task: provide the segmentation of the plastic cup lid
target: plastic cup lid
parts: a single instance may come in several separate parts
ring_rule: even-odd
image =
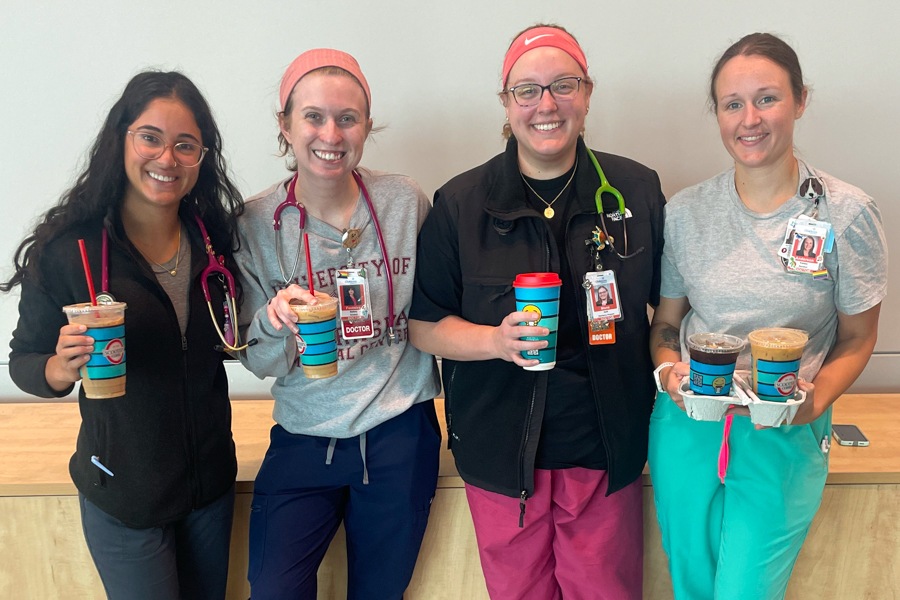
[[[802,330],[786,328],[766,328],[753,331],[748,335],[750,343],[756,346],[768,348],[795,348],[805,346],[808,340],[808,333]]]
[[[709,354],[729,354],[740,351],[745,345],[744,341],[740,338],[732,335],[713,333],[695,333],[688,337],[687,342],[689,347],[693,349],[702,351]]]
[[[542,287],[561,286],[562,282],[556,273],[527,273],[518,275],[513,283],[513,287]]]
[[[323,292],[316,291],[315,296],[319,303],[315,305],[309,305],[302,303],[298,300],[292,301],[291,305],[291,309],[296,312],[310,313],[319,311],[334,310],[338,301],[337,299]]]
[[[64,306],[62,310],[68,314],[84,314],[100,312],[118,312],[126,309],[127,304],[123,302],[102,302],[95,306],[88,302]]]

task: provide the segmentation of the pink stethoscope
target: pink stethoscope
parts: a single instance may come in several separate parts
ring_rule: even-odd
[[[305,206],[297,201],[294,191],[298,176],[295,174],[289,183],[286,199],[276,207],[273,219],[273,226],[275,233],[276,254],[281,275],[285,284],[290,284],[294,278],[301,254],[306,217]],[[355,169],[352,174],[363,195],[375,229],[384,264],[388,286],[388,314],[387,318],[388,332],[388,345],[395,341],[394,324],[395,318],[393,284],[392,280],[391,267],[381,229],[367,189],[360,175]],[[296,208],[300,214],[299,223],[300,237],[294,262],[289,274],[286,274],[281,260],[281,217],[283,210],[291,207]]]
[[[201,285],[204,297],[208,307],[211,319],[223,346],[216,346],[216,350],[225,350],[231,352],[239,352],[255,344],[259,341],[255,339],[249,340],[247,344],[240,345],[239,333],[233,322],[237,312],[235,301],[236,291],[234,277],[224,265],[224,256],[216,257],[209,235],[202,221],[198,216],[194,215],[202,236],[208,257],[208,264],[201,273]],[[217,276],[224,288],[225,301],[224,308],[224,327],[220,328],[212,307],[208,282],[208,278],[213,275]],[[108,290],[108,235],[105,227],[102,232],[101,286],[102,290],[98,297],[110,301],[114,300]]]

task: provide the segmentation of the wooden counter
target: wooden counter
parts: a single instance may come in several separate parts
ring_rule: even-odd
[[[77,405],[72,403],[30,404],[0,404],[0,568],[0,597],[80,599],[103,597],[103,591],[82,538],[76,491],[66,471],[80,423]],[[822,504],[794,572],[787,598],[893,598],[900,592],[900,480],[900,426],[896,420],[900,407],[900,394],[844,396],[835,407],[834,422],[858,424],[872,445],[862,448],[832,446],[829,478]],[[417,567],[406,598],[435,600],[487,598],[464,492],[449,451],[442,450],[438,491]],[[236,510],[228,598],[244,599],[250,595],[246,580],[248,518],[253,483],[268,444],[273,401],[233,401],[234,439],[239,463]],[[653,506],[649,477],[645,472],[645,599],[664,600],[672,596]],[[320,598],[344,598],[345,590],[344,544],[342,531],[335,539],[319,572]]]

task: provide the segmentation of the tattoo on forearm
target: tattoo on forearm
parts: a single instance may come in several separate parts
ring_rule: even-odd
[[[680,339],[680,330],[670,326],[667,326],[659,331],[660,340],[656,347],[670,349],[677,352],[681,352]]]

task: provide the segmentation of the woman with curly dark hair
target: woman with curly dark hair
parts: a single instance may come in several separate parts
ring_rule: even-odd
[[[0,287],[5,292],[21,285],[18,324],[11,343],[10,375],[24,392],[45,398],[70,394],[95,346],[84,325],[68,324],[61,307],[91,299],[76,245],[83,238],[93,273],[103,292],[127,305],[124,327],[128,361],[125,395],[103,399],[87,398],[83,388],[78,392],[82,423],[69,471],[79,492],[84,536],[109,598],[191,598],[225,598],[236,467],[226,376],[217,328],[229,319],[223,287],[209,283],[215,322],[209,316],[202,286],[204,267],[208,264],[207,245],[233,270],[234,220],[243,210],[241,196],[227,175],[220,136],[209,107],[196,86],[181,73],[145,72],[133,77],[111,110],[89,154],[87,168],[15,252],[15,275]]]

